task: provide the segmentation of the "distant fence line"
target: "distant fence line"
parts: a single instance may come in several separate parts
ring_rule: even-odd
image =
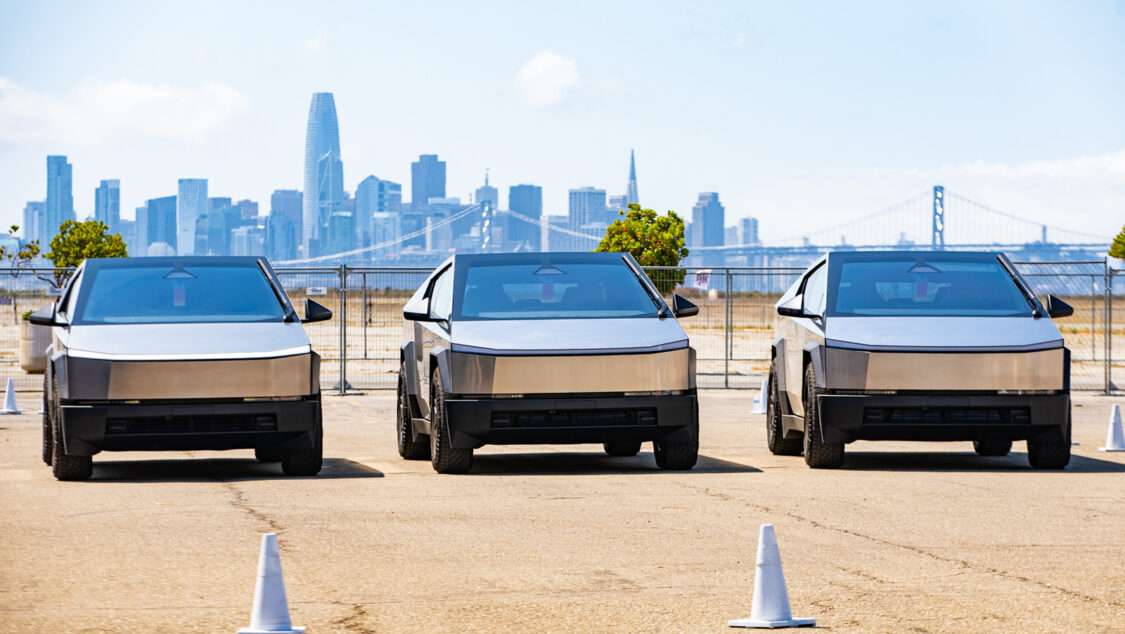
[[[323,388],[338,391],[395,388],[399,361],[399,349],[405,335],[401,314],[402,305],[433,269],[412,267],[276,267],[276,271],[294,304],[310,296],[334,310],[333,320],[304,325],[315,350],[322,356],[321,377]],[[684,280],[675,290],[700,305],[700,315],[681,321],[697,353],[698,384],[703,388],[756,389],[768,372],[770,345],[773,339],[774,302],[805,269],[789,267],[644,267],[654,282]],[[1072,352],[1072,389],[1113,392],[1125,377],[1125,357],[1120,339],[1125,335],[1125,324],[1115,321],[1125,308],[1125,270],[1112,270],[1108,261],[1015,263],[1039,295],[1053,294],[1065,297],[1075,308],[1074,316],[1055,320]],[[0,268],[0,377],[14,377],[19,390],[41,390],[42,376],[23,372],[20,366],[21,315],[56,299],[48,293],[56,269]]]

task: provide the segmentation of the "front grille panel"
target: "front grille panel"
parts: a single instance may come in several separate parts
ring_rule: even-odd
[[[492,414],[491,427],[508,429],[529,428],[639,426],[657,425],[657,411],[650,409],[644,410],[615,410],[496,412]]]
[[[145,417],[131,418],[112,418],[107,420],[106,435],[140,435],[217,433],[277,431],[276,416],[272,415],[222,415]]]
[[[931,424],[936,425],[947,424],[951,425],[996,424],[1027,424],[1031,422],[1029,408],[865,408],[863,420],[865,424]]]

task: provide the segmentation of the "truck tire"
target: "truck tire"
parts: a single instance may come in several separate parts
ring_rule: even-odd
[[[451,446],[447,414],[444,405],[445,394],[442,388],[440,369],[435,367],[431,376],[431,422],[430,445],[431,463],[436,472],[444,474],[461,474],[466,473],[470,470],[472,465],[473,449],[458,449]]]
[[[615,457],[626,457],[638,455],[643,441],[635,440],[623,440],[619,439],[603,442],[603,449],[607,455]]]
[[[408,460],[424,460],[430,458],[430,449],[429,442],[413,438],[412,418],[408,398],[406,382],[407,373],[405,364],[401,364],[398,382],[396,421],[397,441],[398,451],[401,457]]]
[[[979,441],[973,441],[973,446],[976,453],[982,456],[1000,457],[1008,455],[1013,444],[1011,440],[981,440]]]
[[[52,418],[50,414],[49,395],[51,394],[46,372],[44,373],[42,415],[42,459],[45,464],[49,466],[52,464],[53,450]]]
[[[780,402],[780,391],[777,379],[776,366],[771,362],[766,411],[767,445],[773,455],[789,455],[794,456],[801,455],[803,450],[803,438],[785,438],[781,415]]]
[[[1063,438],[1061,443],[1043,443],[1032,440],[1027,440],[1027,453],[1029,462],[1032,467],[1038,469],[1064,469],[1069,462],[1071,451],[1071,415],[1068,408],[1067,420],[1063,428]]]
[[[312,433],[314,445],[310,448],[290,449],[281,448],[281,465],[284,474],[290,476],[314,476],[322,469],[323,461],[323,429],[321,408],[318,400],[317,407],[315,429]]]
[[[59,399],[57,376],[52,382],[52,395],[51,400],[52,410],[52,471],[55,478],[61,481],[77,481],[89,479],[92,474],[92,456],[73,456],[65,454],[63,437],[61,429],[62,420]]]
[[[699,429],[698,402],[696,402],[692,420],[687,427],[691,437],[690,442],[670,443],[657,439],[653,441],[655,461],[660,468],[666,470],[691,470],[698,460]]]
[[[827,443],[822,440],[820,414],[816,397],[819,391],[816,385],[814,368],[810,363],[805,369],[805,429],[803,443],[804,458],[807,465],[812,468],[836,468],[842,466],[844,459],[844,443]]]

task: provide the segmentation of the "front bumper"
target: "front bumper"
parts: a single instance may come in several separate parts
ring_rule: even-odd
[[[689,442],[693,432],[690,427],[696,414],[696,394],[674,395],[510,399],[464,398],[448,397],[445,402],[452,446],[456,448],[475,448],[487,444],[594,443],[620,439],[645,441],[659,439],[671,442]]]
[[[878,395],[824,394],[817,396],[824,441],[832,443],[849,442],[856,440],[911,440],[934,441],[979,440],[1035,440],[1041,442],[1063,442],[1065,426],[1069,417],[1070,397],[1067,393],[1030,395],[1008,394],[976,394]]]
[[[254,402],[249,403],[190,401],[175,404],[93,405],[62,403],[61,408],[61,424],[65,452],[69,455],[92,455],[102,451],[169,450],[217,450],[282,446],[291,449],[312,447],[319,419],[319,401],[315,400]]]

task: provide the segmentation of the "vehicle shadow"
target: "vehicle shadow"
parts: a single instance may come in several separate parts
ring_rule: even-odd
[[[847,451],[842,469],[861,471],[879,471],[950,472],[954,471],[969,472],[1039,472],[1028,464],[1026,453],[1014,451],[1005,457],[985,457],[970,453],[930,452],[857,452]],[[1044,473],[1114,473],[1125,472],[1125,464],[1086,456],[1072,455],[1066,470],[1043,470]]]
[[[173,459],[123,461],[100,461],[95,458],[91,482],[111,482],[132,481],[155,482],[228,481],[244,481],[282,479],[316,479],[379,478],[384,475],[381,471],[351,460],[340,458],[325,458],[320,474],[306,478],[285,476],[279,463],[260,463],[253,459],[244,458]]]
[[[473,467],[468,475],[590,475],[651,474],[665,472],[656,465],[652,452],[643,452],[634,457],[611,457],[599,452],[593,453],[566,452],[562,453],[478,454],[473,457]],[[664,473],[738,473],[761,472],[761,470],[750,466],[716,458],[700,455],[694,468],[689,471],[669,471]]]

